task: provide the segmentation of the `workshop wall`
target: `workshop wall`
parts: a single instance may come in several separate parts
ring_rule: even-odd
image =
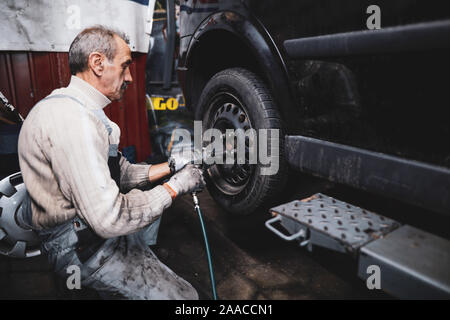
[[[51,93],[54,89],[68,85],[70,78],[70,73],[68,63],[68,53],[52,52],[40,52],[2,51],[0,55],[0,90],[20,113],[25,118],[33,106],[40,100]],[[121,143],[118,147],[135,146],[137,163],[143,161],[150,156],[151,150],[145,100],[145,72],[146,54],[138,53],[133,53],[133,63],[130,68],[133,79],[133,83],[129,85],[124,97],[121,101],[114,102],[104,109],[107,116],[113,121],[118,124],[121,130]]]

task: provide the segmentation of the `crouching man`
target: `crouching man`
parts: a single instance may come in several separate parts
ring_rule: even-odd
[[[133,299],[199,299],[196,290],[187,282],[178,276],[158,259],[148,246],[155,243],[161,215],[171,204],[175,197],[203,188],[204,182],[201,170],[191,164],[178,166],[173,171],[167,163],[155,165],[132,165],[117,150],[120,138],[119,126],[107,118],[103,110],[110,102],[121,98],[128,84],[132,82],[129,66],[132,61],[127,36],[100,26],[82,30],[72,42],[69,52],[69,62],[72,75],[69,86],[55,90],[35,106],[26,118],[19,136],[19,161],[25,185],[29,194],[25,204],[24,222],[33,227],[42,239],[42,249],[58,274],[67,278],[67,268],[72,265],[80,266],[81,273],[81,285],[93,288],[108,297],[123,297]],[[136,188],[159,180],[174,173],[168,182],[147,191],[142,191]]]

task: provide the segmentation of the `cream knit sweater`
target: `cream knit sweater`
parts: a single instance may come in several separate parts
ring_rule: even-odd
[[[39,229],[52,227],[71,219],[77,214],[87,222],[99,236],[106,238],[132,233],[146,226],[160,216],[164,210],[171,205],[171,197],[164,187],[158,186],[145,192],[134,188],[148,184],[148,173],[150,166],[130,164],[123,156],[120,163],[121,188],[125,193],[121,193],[115,182],[111,178],[108,166],[108,155],[109,141],[118,145],[120,138],[120,128],[111,120],[112,133],[110,137],[104,125],[91,111],[101,109],[110,103],[109,99],[89,84],[76,76],[72,76],[71,81],[68,87],[55,90],[51,93],[69,95],[85,103],[85,107],[68,98],[54,98],[38,104],[31,110],[23,124],[19,137],[18,149],[20,166],[24,181],[32,201],[33,226]]]

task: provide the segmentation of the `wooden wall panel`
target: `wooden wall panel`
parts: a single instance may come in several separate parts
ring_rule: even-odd
[[[0,52],[0,90],[17,109],[24,118],[33,106],[40,100],[57,88],[67,86],[70,80],[70,73],[67,53],[29,52]],[[105,108],[105,112],[110,119],[118,124],[121,130],[121,148],[132,145],[136,146],[136,160],[140,162],[145,160],[151,153],[145,98],[145,72],[146,54],[133,53],[133,63],[131,67],[133,82],[128,88],[122,100],[113,103]]]

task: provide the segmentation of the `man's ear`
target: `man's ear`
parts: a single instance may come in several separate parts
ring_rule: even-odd
[[[104,69],[104,62],[105,56],[102,54],[98,52],[92,52],[89,56],[88,61],[88,65],[91,70],[98,76],[102,76]]]

